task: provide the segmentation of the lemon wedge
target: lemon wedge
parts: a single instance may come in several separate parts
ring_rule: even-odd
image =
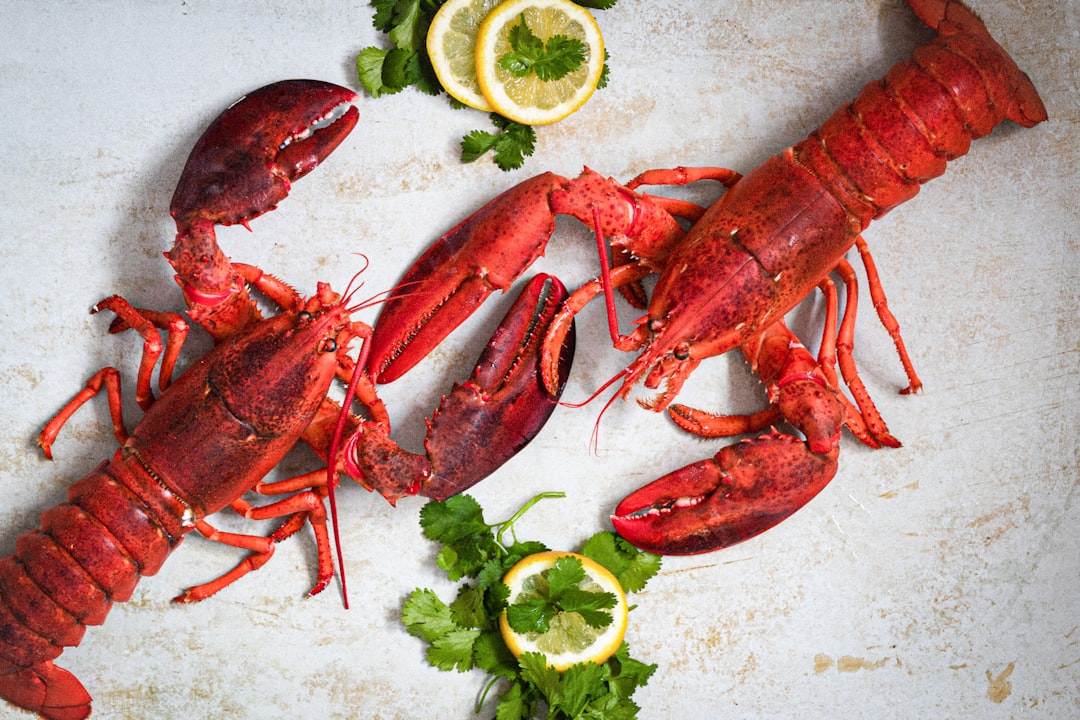
[[[566,117],[581,107],[590,97],[599,83],[604,65],[604,42],[597,23],[588,10],[568,0],[505,0],[489,12],[478,29],[475,47],[475,72],[480,91],[494,111],[511,120],[528,125],[550,124]],[[511,29],[521,24],[523,16],[529,30],[543,42],[556,35],[581,41],[585,49],[584,60],[577,69],[556,80],[542,81],[535,73],[519,78],[500,67],[499,60],[513,49],[510,40]]]
[[[525,557],[509,570],[503,580],[510,590],[508,603],[512,604],[537,591],[538,586],[547,583],[546,574],[559,558],[572,557],[580,560],[586,577],[578,586],[585,591],[612,593],[616,598],[616,605],[609,610],[613,621],[602,629],[589,626],[579,612],[561,611],[550,620],[548,631],[543,633],[518,633],[510,626],[505,609],[499,619],[501,634],[507,646],[516,658],[527,652],[538,652],[544,655],[548,665],[561,672],[571,665],[586,662],[603,663],[616,652],[622,643],[627,626],[628,607],[625,595],[617,579],[605,568],[586,556],[568,552],[542,552]]]

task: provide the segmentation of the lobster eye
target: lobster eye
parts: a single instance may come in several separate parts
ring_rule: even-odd
[[[296,319],[298,325],[305,325],[311,322],[313,317],[311,313],[305,310],[297,312]]]
[[[682,343],[673,350],[673,357],[679,361],[684,361],[690,359],[690,347],[688,343]]]
[[[337,344],[335,339],[331,338],[328,338],[323,340],[320,346],[320,351],[327,353],[336,352],[337,348]]]

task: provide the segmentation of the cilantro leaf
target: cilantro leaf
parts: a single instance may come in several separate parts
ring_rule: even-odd
[[[520,671],[517,660],[503,641],[500,633],[496,630],[490,630],[481,633],[473,647],[475,665],[491,675],[513,681],[517,679]]]
[[[525,157],[534,154],[536,136],[533,127],[511,121],[492,112],[490,116],[493,122],[503,132],[493,133],[476,130],[465,136],[461,142],[461,162],[472,162],[494,149],[494,161],[499,168],[505,171],[521,168]]]
[[[445,634],[431,642],[427,655],[429,662],[434,666],[442,670],[450,670],[456,667],[459,672],[465,672],[473,667],[473,647],[474,643],[481,633],[476,629],[464,629],[458,628]]]
[[[561,680],[561,691],[562,697],[559,706],[567,717],[574,718],[581,716],[588,702],[596,697],[598,692],[603,695],[607,694],[605,686],[602,681],[606,672],[606,665],[600,665],[593,663],[583,663],[570,666],[563,674]]]
[[[499,58],[498,63],[501,68],[515,77],[526,77],[535,72],[538,78],[545,82],[557,80],[578,69],[584,63],[586,47],[582,41],[562,35],[554,35],[544,41],[537,37],[527,25],[524,13],[522,13],[519,24],[512,27],[507,35],[512,50]]]
[[[514,682],[510,687],[499,699],[495,716],[495,720],[523,720],[532,716],[533,705],[523,697],[523,684]]]
[[[402,88],[394,88],[386,86],[383,81],[383,68],[386,58],[390,51],[372,47],[363,49],[358,56],[356,64],[361,83],[372,97],[378,97],[384,94],[391,94],[397,92]]]
[[[469,535],[486,533],[490,531],[484,521],[481,507],[475,499],[465,493],[450,498],[443,502],[433,502],[425,504],[420,510],[420,521],[425,537],[448,545]]]
[[[595,628],[604,628],[611,624],[612,620],[611,612],[604,612],[617,604],[617,598],[613,593],[588,591],[577,588],[568,588],[558,595],[556,605],[564,612],[575,612],[581,615],[588,625]]]
[[[430,16],[425,17],[421,11],[420,0],[398,0],[394,8],[393,27],[388,30],[389,39],[399,48],[417,51],[424,46],[430,20]]]
[[[623,539],[609,532],[599,532],[590,538],[583,547],[581,553],[603,566],[615,575],[625,592],[638,592],[658,572],[661,562],[660,556],[642,551]]]
[[[394,10],[397,0],[371,0],[371,4],[375,9],[375,14],[373,20],[374,27],[381,32],[389,32],[392,26]]]
[[[452,618],[450,609],[433,591],[425,589],[415,589],[403,606],[402,615],[402,620],[410,634],[420,637],[429,643],[455,629],[457,625]]]
[[[549,704],[553,705],[561,700],[560,673],[548,665],[543,654],[536,652],[525,652],[518,659],[521,670],[521,678],[533,684],[548,700]]]
[[[466,584],[461,587],[457,597],[450,606],[451,615],[455,623],[462,627],[469,628],[484,628],[488,624],[489,618],[484,606],[483,591],[478,587]]]
[[[553,565],[548,572],[546,578],[548,582],[550,597],[554,600],[558,598],[569,589],[576,589],[585,578],[585,573],[581,561],[573,557],[565,556],[556,559]]]
[[[538,596],[531,596],[526,598],[522,598],[506,608],[506,618],[512,629],[519,633],[546,633],[550,628],[550,621],[559,611],[546,598]]]

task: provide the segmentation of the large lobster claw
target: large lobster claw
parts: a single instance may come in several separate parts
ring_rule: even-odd
[[[638,196],[616,182],[586,168],[578,178],[570,180],[550,172],[528,179],[499,195],[440,238],[413,265],[384,304],[370,342],[369,373],[380,383],[390,383],[410,370],[496,290],[505,291],[543,253],[555,227],[555,214],[568,214],[591,226],[600,225],[600,231],[605,237],[624,238],[635,232],[635,255],[644,258],[666,255],[667,245],[681,237],[683,231],[669,214],[661,211],[646,197]]]
[[[345,443],[345,471],[394,503],[402,496],[416,494],[439,500],[458,494],[491,474],[530,442],[548,420],[560,397],[548,393],[540,378],[540,351],[547,329],[568,292],[557,278],[541,274],[533,278],[524,288],[480,356],[470,381],[456,384],[429,421],[424,456],[407,452],[390,439],[387,428],[368,422]],[[560,389],[568,376],[573,357],[575,341],[572,327],[563,346],[560,361]]]
[[[836,474],[841,427],[859,422],[818,361],[800,344],[782,320],[743,346],[742,351],[766,384],[772,403],[769,410],[751,416],[716,417],[682,406],[671,407],[671,418],[684,429],[705,436],[721,436],[751,432],[784,420],[801,432],[805,439],[773,432],[726,447],[711,458],[683,467],[635,491],[618,505],[611,520],[618,534],[644,550],[664,554],[692,554],[712,551],[744,541],[778,524],[805,505],[825,487]]]
[[[612,521],[617,532],[632,544],[651,552],[662,554],[697,554],[724,548],[748,539],[774,526],[808,503],[836,475],[838,448],[825,454],[812,453],[800,439],[788,435],[770,434],[725,447],[712,458],[688,465],[641,488],[624,499],[616,508]]]
[[[259,88],[235,102],[212,122],[192,149],[172,199],[170,211],[181,230],[199,217],[222,225],[243,224],[274,208],[288,193],[292,182],[310,172],[340,144],[356,125],[359,113],[353,105],[342,111],[343,106],[356,98],[353,91],[327,82],[312,80],[285,80]]]

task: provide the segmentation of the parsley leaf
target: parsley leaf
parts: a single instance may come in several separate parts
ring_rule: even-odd
[[[537,37],[527,25],[524,13],[520,17],[521,22],[510,29],[508,37],[512,50],[506,53],[497,62],[501,68],[515,77],[526,77],[535,72],[538,78],[545,82],[558,80],[581,67],[585,60],[586,47],[580,40],[561,35],[552,35],[546,42]]]
[[[486,522],[478,502],[464,494],[440,503],[430,501],[421,511],[421,525],[425,536],[442,544],[436,560],[452,579],[476,578],[459,586],[457,598],[448,605],[429,589],[415,589],[404,602],[401,618],[409,633],[427,642],[427,662],[442,670],[464,672],[476,666],[492,677],[477,703],[478,714],[488,694],[497,684],[501,691],[495,702],[495,720],[529,720],[544,712],[549,719],[590,718],[597,720],[634,720],[639,708],[630,698],[636,688],[646,684],[656,667],[631,658],[625,641],[607,662],[575,664],[561,673],[548,666],[543,655],[529,652],[516,659],[504,642],[498,625],[501,613],[530,612],[539,617],[564,611],[580,612],[588,623],[611,623],[607,610],[617,602],[611,593],[587,591],[577,586],[586,575],[578,558],[560,558],[537,586],[532,600],[507,607],[509,590],[501,578],[522,558],[548,549],[543,543],[517,540],[513,525],[533,504],[546,497],[562,497],[563,493],[544,493],[530,500],[507,521],[491,524]],[[603,564],[614,563],[643,585],[660,563],[638,559],[645,554],[606,531],[589,538],[583,553]],[[502,537],[509,531],[514,541],[508,543]]]
[[[659,556],[649,553],[642,552],[622,538],[607,532],[601,532],[596,534],[587,541],[582,549],[582,554],[594,560],[615,575],[624,591],[632,593],[641,590],[649,579],[659,571],[661,561]]]
[[[461,139],[461,161],[467,163],[477,160],[489,151],[494,150],[494,161],[500,169],[507,171],[519,168],[523,165],[525,157],[532,155],[535,149],[536,135],[533,128],[507,119],[495,113],[491,113],[490,117],[495,126],[502,131],[498,133],[490,133],[476,129]]]

